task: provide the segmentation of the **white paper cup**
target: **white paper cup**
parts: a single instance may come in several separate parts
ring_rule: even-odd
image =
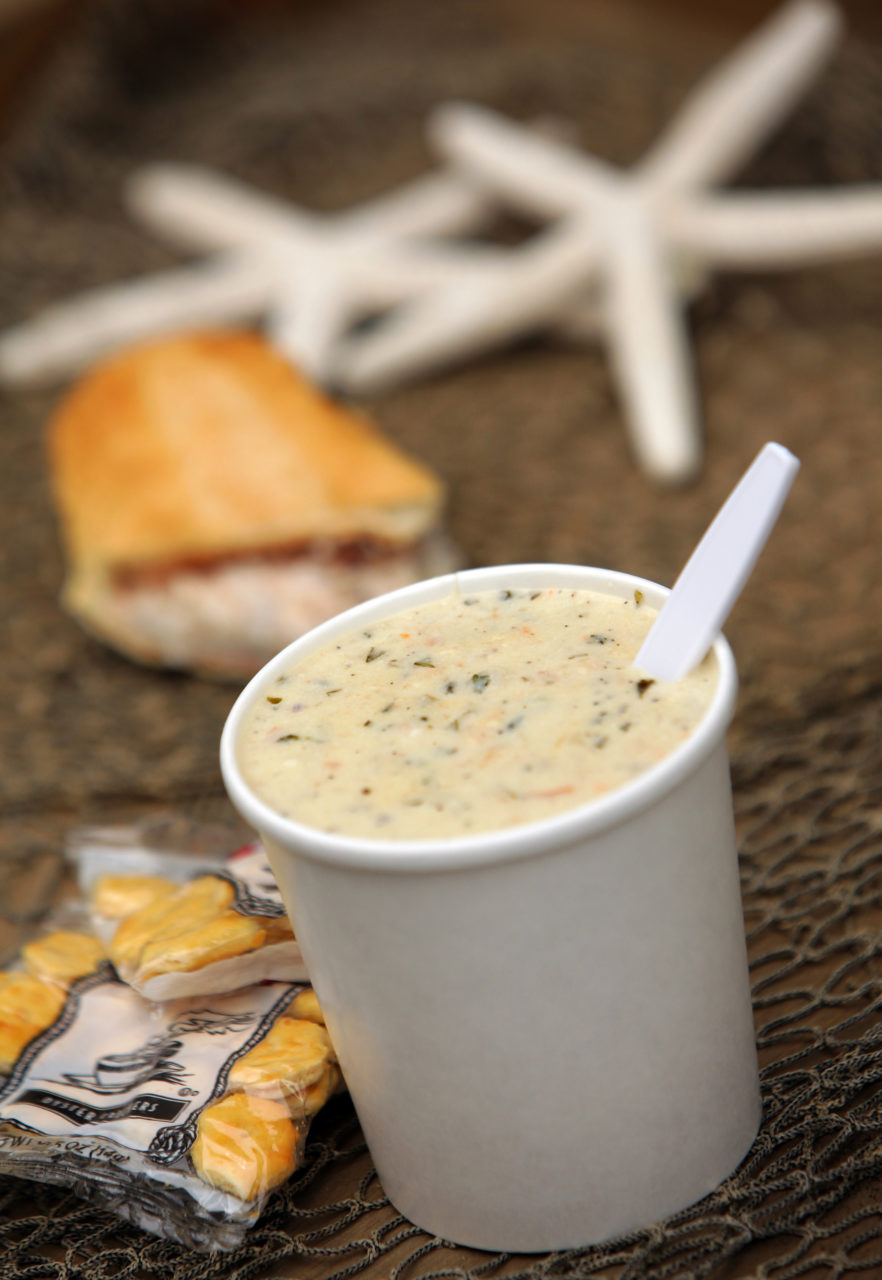
[[[516,1252],[548,1251],[600,1241],[682,1209],[710,1191],[737,1166],[755,1137],[760,1117],[757,1065],[725,736],[735,703],[737,678],[732,652],[721,637],[714,646],[720,677],[711,708],[690,738],[651,770],[613,793],[549,820],[474,836],[420,841],[380,841],[325,834],[275,814],[243,781],[235,755],[243,713],[284,668],[357,627],[447,594],[455,578],[449,575],[381,596],[322,625],[272,659],[241,693],[222,732],[223,779],[234,804],[266,845],[383,1187],[395,1206],[416,1224],[459,1245]],[[570,565],[520,565],[457,574],[464,589],[573,586],[629,597],[637,587],[658,608],[666,589],[629,575]]]

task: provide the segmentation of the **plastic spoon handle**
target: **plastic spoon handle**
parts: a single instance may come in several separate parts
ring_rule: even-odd
[[[681,678],[703,659],[742,590],[774,526],[800,464],[793,454],[781,445],[770,443],[765,445],[716,516],[683,569],[635,659],[635,665],[654,678],[669,681]]]

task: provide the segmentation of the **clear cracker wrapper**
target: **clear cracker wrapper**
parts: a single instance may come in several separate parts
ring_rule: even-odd
[[[275,982],[206,998],[152,1004],[116,977],[104,962],[94,973],[75,981],[67,993],[45,984],[54,996],[35,1009],[34,990],[21,991],[21,979],[42,982],[26,973],[7,972],[0,980],[0,1030],[22,1020],[26,996],[32,1037],[15,1058],[0,1089],[0,1172],[68,1186],[149,1231],[200,1249],[233,1249],[258,1218],[270,1192],[297,1170],[313,1115],[343,1086],[334,1053],[311,988]]]
[[[224,858],[198,857],[155,847],[135,828],[80,828],[68,840],[68,856],[76,865],[79,886],[91,909],[91,928],[104,944],[118,975],[143,996],[158,1001],[230,991],[265,980],[308,982],[306,968],[263,848],[258,842],[244,846]]]
[[[0,977],[0,1173],[62,1185],[152,1232],[202,1250],[231,1250],[257,1220],[269,1194],[294,1172],[300,1162],[312,1117],[344,1085],[319,1004],[310,985],[281,978],[304,971],[262,848],[254,844],[228,858],[210,860],[143,846],[134,828],[76,831],[70,845],[83,895],[60,908]],[[239,917],[265,937],[236,954],[244,938]],[[159,902],[163,923],[143,913]],[[127,952],[127,963],[113,964],[114,950]]]

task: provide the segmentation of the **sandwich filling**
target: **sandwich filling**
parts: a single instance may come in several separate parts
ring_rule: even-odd
[[[422,578],[448,572],[459,565],[452,544],[438,531],[414,543],[318,542],[251,555],[235,553],[222,558],[120,568],[107,572],[82,573],[72,578],[65,593],[66,606],[99,638],[149,664],[182,669],[197,667],[204,673],[228,678],[249,677],[271,656],[306,631],[349,607]]]
[[[449,543],[440,534],[446,488],[438,475],[396,445],[363,413],[330,398],[256,334],[220,332],[164,337],[118,353],[89,372],[62,401],[49,427],[48,446],[52,482],[68,561],[64,605],[97,637],[142,662],[234,678],[251,675],[271,655],[321,620],[377,594],[456,567]]]

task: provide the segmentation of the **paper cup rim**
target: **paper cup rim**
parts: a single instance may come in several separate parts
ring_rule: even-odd
[[[225,721],[220,742],[220,767],[227,794],[240,815],[256,832],[288,850],[320,862],[368,871],[435,871],[504,862],[549,852],[601,834],[640,813],[674,788],[704,761],[727,731],[734,710],[738,688],[737,670],[731,648],[721,633],[711,647],[718,665],[718,682],[711,704],[694,732],[663,759],[632,780],[599,797],[548,818],[479,833],[439,838],[385,840],[328,833],[279,814],[244,781],[235,754],[241,723],[252,703],[286,666],[359,626],[442,597],[456,585],[471,590],[537,586],[594,590],[612,594],[642,591],[648,604],[660,608],[670,589],[628,573],[595,567],[550,563],[523,563],[457,571],[399,588],[346,610],[302,635],[271,658],[239,693]]]

